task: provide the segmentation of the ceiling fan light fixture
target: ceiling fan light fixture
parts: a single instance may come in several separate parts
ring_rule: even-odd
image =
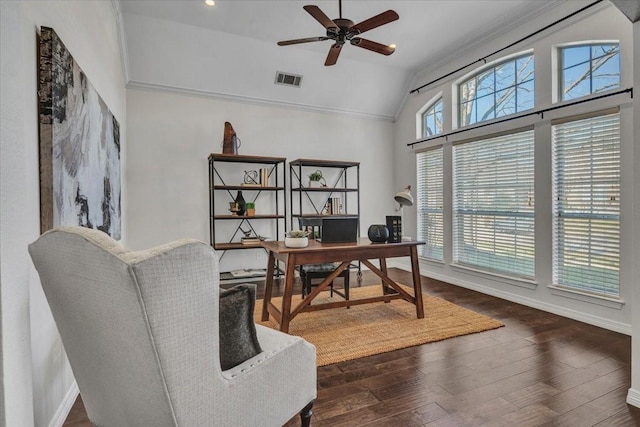
[[[215,1],[213,0],[205,0],[204,3],[208,6],[212,7],[215,6]]]
[[[327,58],[325,62],[325,66],[335,65],[343,45],[347,43],[374,52],[388,56],[395,52],[396,44],[385,45],[369,40],[360,38],[359,35],[365,32],[389,23],[399,19],[398,14],[392,10],[388,10],[356,24],[351,20],[342,17],[342,0],[339,0],[339,7],[340,17],[332,20],[317,6],[313,5],[307,5],[302,8],[326,29],[326,37],[312,37],[300,39],[288,40],[277,42],[277,45],[284,46],[319,41],[332,40],[334,43],[330,49]]]

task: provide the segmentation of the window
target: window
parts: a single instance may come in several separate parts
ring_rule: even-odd
[[[417,182],[418,186],[417,197],[417,211],[418,218],[417,225],[418,239],[427,242],[419,247],[419,255],[425,257],[437,260],[443,260],[443,147],[439,148],[417,154]]]
[[[422,118],[422,137],[428,137],[433,136],[441,133],[443,129],[442,124],[442,113],[443,107],[442,98],[440,98],[430,107],[423,113]]]
[[[534,58],[532,54],[507,61],[481,71],[459,85],[459,121],[460,127],[528,110],[534,108]]]
[[[530,278],[535,275],[534,244],[534,137],[533,129],[517,133],[454,146],[453,160],[454,174],[454,262],[489,271]]]
[[[595,44],[572,46],[560,48],[561,76],[560,93],[560,100],[569,100],[612,89],[620,86],[620,63],[619,46],[616,42],[607,44]]]
[[[606,296],[619,297],[620,195],[620,122],[619,113],[553,125],[554,189],[554,284]]]

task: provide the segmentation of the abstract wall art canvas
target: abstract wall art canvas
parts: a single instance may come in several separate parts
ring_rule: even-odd
[[[40,174],[40,187],[41,233],[56,226],[77,225],[101,230],[116,239],[121,239],[121,198],[120,145],[119,124],[84,73],[53,29],[41,26],[39,49],[39,94]]]

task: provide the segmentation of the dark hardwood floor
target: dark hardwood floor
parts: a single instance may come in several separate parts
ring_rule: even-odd
[[[503,328],[318,368],[318,396],[313,409],[312,426],[497,426],[514,427],[537,426],[640,426],[640,409],[627,405],[625,401],[630,384],[631,338],[627,336],[423,277],[423,291],[502,321],[507,326]],[[65,422],[64,427],[86,427],[90,425],[79,397]],[[392,277],[410,284],[410,274],[392,268]],[[363,285],[374,283],[375,278],[365,272]],[[286,426],[299,426],[299,420],[296,416]],[[262,297],[263,287],[258,283],[258,298]]]

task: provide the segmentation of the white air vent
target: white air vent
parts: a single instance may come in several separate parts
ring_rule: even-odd
[[[296,87],[300,87],[302,78],[302,76],[296,75],[291,74],[278,71],[276,74],[275,84],[279,84]]]

